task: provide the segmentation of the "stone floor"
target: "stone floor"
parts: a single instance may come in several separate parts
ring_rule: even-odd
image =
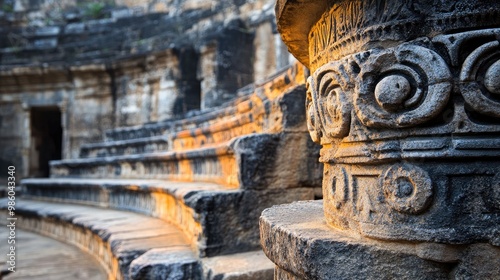
[[[101,267],[97,260],[90,255],[73,246],[39,235],[27,231],[16,229],[16,272],[9,274],[2,279],[6,280],[23,279],[54,280],[80,279],[99,280],[107,279],[106,273]],[[2,269],[6,269],[6,255],[8,251],[7,237],[8,235],[8,228],[3,225],[0,229],[0,261],[2,264]]]

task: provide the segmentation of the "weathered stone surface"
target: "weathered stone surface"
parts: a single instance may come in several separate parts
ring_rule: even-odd
[[[234,280],[269,279],[273,279],[274,271],[274,264],[266,257],[262,251],[255,251],[252,252],[228,255],[202,259],[203,271],[204,279],[211,280]]]
[[[55,240],[20,229],[16,229],[16,239],[17,237],[16,252],[17,258],[15,268],[15,272],[8,271],[5,265],[4,269],[10,273],[2,278],[7,280],[26,279],[51,279],[55,280],[74,279],[79,279],[102,280],[107,279],[106,272],[94,257],[73,246],[65,244]],[[0,236],[6,241],[9,234],[7,227],[3,226],[0,229]],[[4,242],[0,247],[1,252],[9,252],[7,242]],[[7,256],[2,256],[1,260],[4,265],[7,262]]]
[[[156,279],[160,280],[187,279],[201,279],[201,269],[197,259],[192,252],[192,251],[183,247],[163,249],[152,249],[133,261],[130,265],[130,279]]]
[[[228,189],[218,185],[206,183],[169,182],[146,180],[47,179],[30,179],[22,181],[26,189],[24,195],[28,198],[54,202],[77,203],[109,208],[132,211],[160,218],[176,225],[180,228],[202,256],[210,256],[226,253],[241,252],[257,249],[259,245],[259,236],[256,230],[258,218],[262,210],[273,205],[299,200],[305,200],[314,198],[314,190],[310,188],[302,188],[284,193],[280,190],[249,191]]]
[[[153,136],[155,137],[142,138],[118,141],[87,144],[82,145],[80,149],[80,157],[83,158],[104,157],[109,156],[122,155],[157,152],[165,151],[169,149],[169,142],[167,137],[163,136]]]
[[[142,178],[213,182],[232,187],[239,187],[244,189],[291,188],[319,185],[321,175],[318,171],[316,159],[312,157],[307,153],[289,153],[290,149],[298,145],[303,145],[314,150],[304,133],[284,133],[280,134],[253,134],[235,139],[231,142],[209,148],[194,149],[185,151],[127,155],[57,161],[51,161],[51,167],[52,177],[59,178],[70,177],[138,179]],[[282,162],[290,162],[295,161],[297,165],[281,165]],[[268,160],[262,161],[262,157]],[[298,158],[306,162],[301,162]]]
[[[421,252],[428,250],[425,243],[405,243],[381,241],[364,237],[329,227],[324,219],[322,201],[309,201],[277,206],[265,210],[260,219],[261,239],[265,254],[277,265],[277,279],[416,279],[461,279],[471,277],[478,279],[494,279],[500,272],[499,268],[500,261],[498,257],[500,250],[496,247],[486,243],[480,243],[459,247],[442,248],[440,254],[435,247],[429,255]],[[480,270],[476,260],[485,260]],[[445,255],[456,254],[456,249],[462,252],[452,257],[442,257]]]
[[[37,145],[33,138],[33,124],[30,120],[35,109],[41,107],[60,112],[61,120],[63,158],[77,158],[81,144],[96,142],[102,137],[103,131],[116,125],[138,123],[160,119],[165,114],[173,114],[174,104],[162,104],[154,102],[158,96],[164,93],[169,102],[188,97],[178,90],[174,96],[167,92],[174,90],[161,87],[168,80],[178,85],[183,84],[182,75],[177,74],[171,77],[163,75],[162,68],[174,68],[178,66],[171,51],[123,62],[118,62],[110,66],[100,65],[71,67],[71,71],[46,68],[19,68],[4,72],[1,80],[0,99],[7,105],[1,128],[4,151],[0,153],[6,165],[14,158],[21,159],[16,164],[17,170],[25,176],[32,174],[29,167],[37,157],[36,151],[31,150]],[[200,112],[186,119],[153,123],[144,126],[111,130],[107,138],[126,142],[95,144],[89,146],[103,146],[102,150],[93,152],[102,155],[162,151],[167,143],[160,144],[161,140],[155,141],[155,137],[169,139],[168,149],[184,150],[230,140],[234,137],[255,132],[278,132],[284,129],[291,131],[302,131],[304,115],[296,112],[303,111],[303,103],[295,100],[303,98],[304,73],[301,67],[296,66],[286,70],[245,92],[244,96],[221,107],[216,110]],[[30,93],[22,95],[14,93],[19,86]],[[150,140],[136,141],[131,139],[154,137]],[[146,69],[141,69],[143,64],[147,64]],[[83,156],[88,148],[83,147]],[[67,99],[67,93],[74,97]],[[145,144],[151,140],[157,143]],[[118,91],[124,93],[115,96]],[[50,80],[44,77],[49,74]]]
[[[232,101],[211,110],[206,110],[199,112],[193,112],[185,118],[171,120],[137,126],[118,128],[106,131],[106,140],[126,140],[134,138],[143,138],[172,133],[176,133],[172,137],[179,138],[178,143],[173,146],[177,149],[196,147],[201,144],[211,143],[215,140],[220,141],[229,140],[233,137],[244,134],[263,131],[276,132],[281,129],[298,130],[302,129],[304,116],[298,113],[303,111],[303,85],[305,81],[303,66],[295,65],[285,69],[264,81],[250,85],[240,90],[243,96],[237,98]],[[211,137],[202,138],[206,134],[211,134]]]
[[[496,100],[478,78],[481,65],[497,61],[489,56],[498,51],[491,48],[498,43],[492,38],[500,31],[495,28],[420,39],[394,47],[365,51],[319,67],[309,80],[308,115],[308,126],[313,139],[324,144],[320,160],[325,163],[324,196],[327,203],[325,209],[328,222],[335,227],[358,231],[365,235],[380,238],[459,243],[468,243],[485,240],[495,243],[498,227],[499,212],[492,200],[496,200],[498,142],[497,135],[500,130],[495,116],[499,108]],[[468,51],[463,50],[474,38],[486,40],[483,44]],[[443,47],[446,55],[433,51]],[[458,91],[452,91],[452,84],[459,84]],[[459,77],[451,75],[460,71]],[[445,60],[451,56],[451,64]],[[486,121],[486,116],[494,117]]]
[[[29,127],[17,126],[15,120],[4,119],[0,124],[0,131],[16,124],[15,130],[23,131],[22,141],[16,142],[9,133],[1,134],[0,147],[14,147],[0,152],[1,161],[10,161],[6,153],[15,153],[11,158],[23,158],[15,165],[24,176],[34,176],[29,165],[37,156],[32,147],[37,145],[30,134],[30,112],[33,108],[48,107],[61,112],[61,124],[63,128],[63,158],[77,158],[81,144],[100,142],[105,130],[126,126],[140,125],[180,117],[190,111],[217,107],[240,95],[239,88],[257,81],[291,63],[283,45],[275,33],[271,0],[245,1],[218,1],[205,5],[198,1],[131,1],[125,5],[119,1],[104,4],[93,1],[21,1],[24,8],[14,12],[13,1],[7,1],[0,12],[0,39],[0,103],[15,107],[22,106],[24,111],[15,113]],[[213,46],[212,51],[205,57],[204,46]],[[259,29],[259,40],[253,35]],[[88,13],[97,13],[90,17]]]
[[[325,222],[331,227],[331,233],[318,231],[318,235],[329,240],[327,250],[312,232],[308,237],[301,233],[309,227],[291,216],[276,228],[277,245],[271,243],[272,235],[266,236],[265,250],[277,266],[277,279],[316,278],[346,278],[343,273],[362,278],[425,278],[425,272],[432,278],[461,277],[483,271],[478,277],[488,279],[497,273],[496,262],[476,263],[469,261],[498,255],[498,236],[500,232],[500,212],[498,195],[500,112],[497,90],[499,50],[498,46],[500,5],[477,1],[456,1],[452,4],[427,1],[294,1],[278,0],[276,8],[279,31],[292,53],[312,71],[307,83],[306,110],[308,130],[313,141],[322,145],[320,161],[324,163],[323,189]],[[292,252],[283,241],[287,233],[296,237],[299,248],[293,258],[297,266],[286,265],[277,252]],[[324,264],[330,260],[339,264],[346,259],[356,264],[363,263],[363,268],[342,267],[341,271],[325,271]],[[265,235],[273,231],[269,222],[264,221]],[[349,246],[362,241],[348,254],[342,252]],[[390,265],[413,266],[405,272]],[[322,254],[321,250],[336,252],[336,257]],[[311,204],[302,211],[314,211]],[[388,243],[380,243],[374,239],[392,241]],[[296,213],[294,205],[286,209]],[[306,264],[304,270],[299,268],[299,263]],[[361,261],[368,253],[369,261]],[[382,263],[394,257],[394,262]],[[455,267],[450,267],[444,263],[454,263]],[[436,263],[421,262],[429,259]]]
[[[420,1],[416,2],[386,1],[382,3],[376,3],[372,1],[314,1],[278,0],[276,4],[276,14],[278,25],[278,29],[284,41],[288,46],[291,53],[298,58],[300,62],[314,70],[327,62],[339,59],[350,54],[371,49],[392,47],[400,43],[421,37],[433,37],[438,34],[450,33],[456,30],[473,27],[478,29],[491,27],[500,24],[498,17],[498,10],[488,2],[459,0],[452,5],[446,2]],[[297,14],[302,15],[298,21]]]

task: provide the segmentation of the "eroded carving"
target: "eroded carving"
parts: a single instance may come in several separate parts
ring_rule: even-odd
[[[336,209],[340,209],[342,205],[346,203],[348,199],[349,191],[349,184],[350,184],[346,170],[343,168],[338,168],[331,177],[328,173],[329,171],[328,169],[325,177],[324,175],[323,185],[326,186],[325,191],[325,196],[331,199],[332,203],[334,204]]]
[[[477,48],[468,56],[463,64],[460,74],[460,89],[466,103],[474,110],[480,113],[495,117],[500,117],[500,43],[497,41],[492,41],[484,44]]]
[[[445,61],[438,54],[431,50],[420,46],[409,44],[404,44],[394,49],[388,49],[380,52],[372,51],[366,61],[360,61],[361,71],[356,82],[356,89],[354,97],[354,106],[358,117],[363,124],[370,127],[401,128],[414,126],[424,123],[437,116],[443,110],[449,99],[452,87],[451,74]]]
[[[317,117],[317,111],[315,107],[315,103],[313,101],[313,95],[311,87],[312,77],[308,77],[306,85],[306,106],[305,104],[307,121],[306,120],[308,130],[312,140],[317,143],[319,143],[321,138],[321,128],[318,115]]]
[[[380,183],[382,186],[387,203],[394,209],[400,212],[412,214],[417,214],[423,212],[428,206],[433,194],[432,187],[432,182],[427,172],[416,166],[408,164],[397,164],[388,168],[380,178]]]
[[[319,134],[330,139],[342,137],[348,135],[351,118],[351,106],[347,96],[349,91],[348,84],[348,79],[346,71],[341,63],[330,63],[318,69],[308,81],[308,89],[306,105],[308,112],[308,127],[314,141],[317,142],[320,140]],[[319,125],[318,121],[322,122]]]

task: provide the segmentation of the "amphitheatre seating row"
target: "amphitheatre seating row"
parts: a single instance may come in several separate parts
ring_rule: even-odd
[[[111,279],[273,279],[273,265],[260,251],[258,219],[263,209],[279,204],[300,200],[314,199],[320,192],[322,169],[317,161],[319,150],[309,139],[304,117],[304,74],[300,66],[295,65],[254,88],[252,92],[211,112],[202,112],[188,118],[108,131],[104,142],[84,145],[81,149],[81,158],[51,162],[51,178],[23,180],[23,201],[18,206],[16,214],[22,217],[21,227],[73,244],[88,251],[99,259]]]

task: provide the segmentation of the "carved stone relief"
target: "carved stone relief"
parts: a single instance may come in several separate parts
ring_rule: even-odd
[[[318,67],[308,80],[306,104],[309,130],[313,140],[323,145],[321,161],[325,163],[324,182],[325,215],[330,225],[347,230],[355,230],[364,235],[377,238],[461,243],[482,240],[493,242],[500,220],[498,212],[498,169],[500,153],[500,96],[499,92],[500,70],[500,48],[495,36],[500,36],[500,28],[437,36],[433,39],[422,38],[390,48],[369,50],[353,54]],[[463,204],[474,205],[467,211]]]

